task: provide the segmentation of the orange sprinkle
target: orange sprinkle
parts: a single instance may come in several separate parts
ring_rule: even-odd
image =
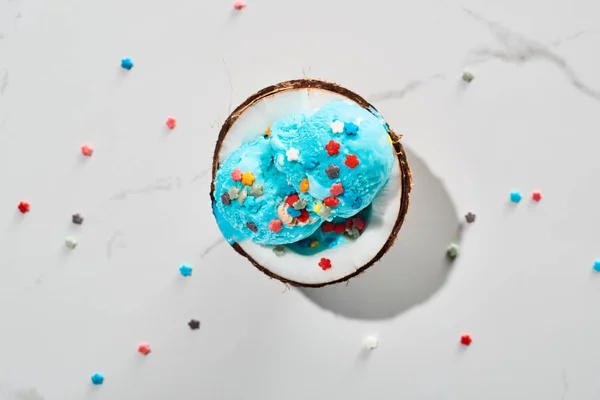
[[[246,172],[242,174],[242,184],[248,186],[252,186],[256,178],[255,177],[252,172]]]
[[[307,192],[309,187],[309,183],[307,178],[305,178],[301,181],[299,189],[303,193]]]
[[[267,137],[270,137],[271,133],[271,127],[269,126],[266,131],[265,133]]]

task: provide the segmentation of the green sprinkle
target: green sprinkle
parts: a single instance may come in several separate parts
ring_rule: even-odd
[[[293,208],[296,210],[301,210],[305,208],[307,204],[306,200],[300,199],[293,203]]]
[[[256,184],[252,186],[250,190],[250,195],[251,195],[256,198],[262,196],[264,192],[264,190],[263,185],[257,184]]]
[[[462,80],[468,83],[469,83],[474,79],[474,75],[470,72],[468,71],[463,71],[462,76]]]
[[[356,228],[352,227],[354,228],[348,229],[347,229],[344,235],[347,238],[353,240],[357,239],[360,235],[360,231]]]
[[[285,253],[285,247],[282,245],[276,245],[273,249],[274,253],[279,257],[283,256]]]
[[[457,244],[453,243],[449,245],[446,250],[446,255],[449,259],[453,260],[458,256],[459,252],[459,247]]]
[[[237,199],[239,195],[240,191],[241,190],[237,187],[233,186],[228,190],[229,198],[232,200]]]
[[[248,195],[247,189],[246,191],[245,189],[239,192],[238,201],[240,205],[243,204],[246,199]]]

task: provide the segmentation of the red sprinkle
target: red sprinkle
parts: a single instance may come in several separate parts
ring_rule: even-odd
[[[346,229],[346,228],[344,223],[337,223],[339,224],[335,224],[334,231],[335,233],[340,234],[344,233]]]
[[[323,202],[326,206],[332,207],[337,205],[339,204],[339,200],[335,197],[331,196],[324,199]]]
[[[532,195],[532,199],[537,202],[539,202],[542,198],[542,196],[540,192],[533,192]]]
[[[361,216],[357,216],[353,218],[352,219],[352,223],[354,228],[356,228],[360,231],[362,231],[363,230],[365,226],[365,222],[363,218]]]
[[[353,228],[352,227],[353,223],[351,218],[350,220],[350,218],[345,221],[346,230],[347,229]]]
[[[321,259],[318,265],[320,266],[323,271],[327,270],[331,268],[331,262],[329,259],[325,258],[321,258]]]
[[[461,337],[460,341],[462,345],[467,346],[468,346],[471,344],[472,340],[471,336],[467,334],[463,334]]]
[[[300,210],[301,214],[297,217],[296,216],[297,221],[303,223],[309,220],[309,214],[307,210],[306,212],[306,209],[304,209]]]
[[[176,125],[176,120],[174,117],[170,116],[169,116],[166,121],[165,123],[168,128],[170,129],[174,129]]]
[[[352,169],[354,168],[360,163],[356,155],[354,154],[348,154],[346,157],[345,163],[348,167]]]
[[[150,353],[151,351],[149,344],[145,343],[141,343],[138,347],[138,352],[139,352],[144,355],[146,355]]]
[[[245,2],[241,0],[238,0],[234,2],[233,6],[236,10],[240,10],[246,7],[246,3]]]
[[[326,233],[333,232],[334,228],[335,225],[331,222],[327,221],[321,225],[321,228],[322,232]]]
[[[240,169],[236,168],[232,171],[231,176],[233,181],[241,181],[242,179],[243,172]]]
[[[280,231],[282,228],[282,223],[280,220],[276,219],[277,220],[271,220],[268,227],[271,231],[276,232]]]
[[[24,214],[30,211],[30,205],[28,202],[22,201],[21,201],[18,206],[19,211]]]
[[[93,149],[89,146],[87,145],[85,145],[81,147],[81,151],[83,155],[87,157],[91,157],[93,153]]]
[[[335,155],[339,153],[340,144],[332,140],[330,140],[328,144],[325,147],[329,155],[331,156]]]
[[[344,189],[342,184],[340,183],[333,183],[330,189],[330,193],[335,196],[338,196],[344,192]]]
[[[285,201],[288,206],[293,207],[293,204],[300,199],[298,194],[294,194],[289,196],[288,196]]]

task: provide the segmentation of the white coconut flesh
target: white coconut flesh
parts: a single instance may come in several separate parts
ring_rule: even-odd
[[[400,211],[402,196],[402,176],[399,159],[395,157],[394,167],[387,183],[376,196],[372,203],[372,212],[366,227],[358,238],[321,251],[312,255],[299,254],[287,248],[284,255],[278,256],[273,250],[274,246],[267,246],[256,243],[247,238],[238,244],[254,261],[272,273],[288,281],[306,285],[320,285],[344,279],[371,261],[385,245],[393,230]],[[219,163],[223,162],[229,155],[244,143],[253,141],[263,134],[273,122],[292,115],[304,113],[309,115],[328,102],[348,99],[338,93],[321,89],[293,89],[263,98],[245,110],[231,126],[223,140],[219,155]],[[324,270],[318,264],[323,257],[331,261],[331,268]]]

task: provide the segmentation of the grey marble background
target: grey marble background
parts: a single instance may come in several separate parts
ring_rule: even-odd
[[[593,0],[448,0],[343,2],[327,0],[250,0],[243,12],[235,12],[229,0],[95,0],[0,0],[0,400],[149,399],[426,399],[463,400],[600,399],[600,277],[590,267],[600,255],[599,237],[600,3]],[[404,139],[415,180],[412,206],[397,245],[381,264],[346,285],[317,290],[291,289],[258,273],[223,243],[210,213],[208,171],[217,131],[231,109],[253,92],[274,82],[305,76],[333,80],[369,98]],[[454,264],[447,264],[442,253],[450,241],[461,242],[461,254]],[[369,334],[379,338],[380,346],[366,355],[361,343]],[[525,198],[517,207],[507,202],[510,189],[520,189]],[[194,266],[193,277],[184,280],[176,270],[183,262]],[[15,208],[20,200],[30,200],[32,211],[23,218]],[[153,352],[145,358],[135,352],[140,341],[149,341]],[[96,149],[92,158],[83,160],[78,148],[87,142]],[[91,386],[90,375],[101,371],[107,379],[101,387]],[[467,350],[458,344],[462,332],[470,332],[474,341]],[[459,78],[464,67],[474,72],[475,80],[467,86]],[[77,236],[80,245],[71,252],[63,244],[67,235]],[[121,58],[131,57],[136,65],[130,72],[118,67]],[[532,190],[540,188],[545,198],[537,205],[528,200]],[[475,224],[464,226],[462,216],[470,210],[478,215]],[[163,127],[168,114],[179,120],[174,132]],[[82,226],[71,225],[70,216],[79,211],[86,219]],[[203,321],[200,331],[191,331],[186,324],[192,317]]]

